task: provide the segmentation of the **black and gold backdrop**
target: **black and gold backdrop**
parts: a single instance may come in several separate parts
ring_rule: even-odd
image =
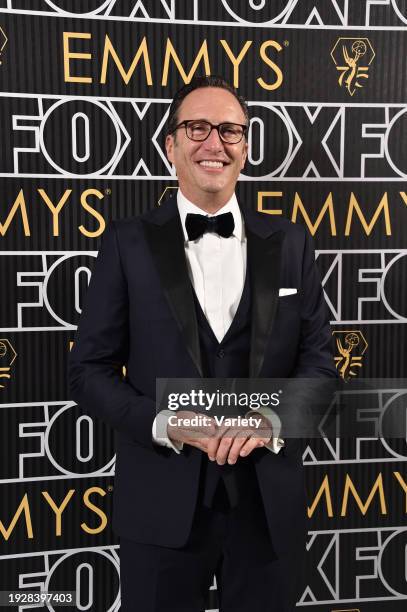
[[[111,529],[111,492],[114,485],[113,433],[69,400],[67,385],[67,360],[103,231],[110,219],[140,214],[158,205],[165,190],[176,188],[176,179],[164,153],[164,127],[172,93],[195,74],[223,74],[249,102],[251,114],[249,159],[238,186],[240,200],[268,215],[283,215],[306,226],[313,235],[332,322],[338,369],[343,377],[403,377],[406,372],[406,282],[407,158],[404,147],[407,124],[407,0],[5,0],[0,0],[0,242],[1,246],[0,427],[2,458],[0,466],[0,578],[2,590],[76,590],[82,608],[100,612],[120,609],[118,543]],[[297,607],[318,611],[400,612],[406,608],[406,441],[376,440],[373,430],[371,439],[310,441],[304,456],[309,494],[307,572]],[[208,607],[216,608],[216,583],[209,592]]]

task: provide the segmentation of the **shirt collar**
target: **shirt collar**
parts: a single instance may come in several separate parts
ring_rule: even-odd
[[[235,192],[228,202],[214,214],[207,213],[187,199],[179,188],[178,190],[177,195],[177,204],[184,235],[184,240],[188,243],[188,237],[185,226],[185,221],[187,214],[199,214],[212,217],[229,212],[232,213],[234,220],[234,229],[232,235],[238,238],[242,242],[244,238],[244,230],[243,226],[242,215],[237,200]]]

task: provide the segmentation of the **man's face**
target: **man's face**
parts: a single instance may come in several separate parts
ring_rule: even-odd
[[[213,129],[207,139],[201,143],[190,140],[186,135],[185,128],[181,127],[172,135],[167,136],[166,141],[167,158],[175,165],[180,187],[185,196],[194,203],[198,204],[207,202],[210,195],[223,205],[233,194],[238,177],[244,166],[247,155],[247,144],[244,137],[238,144],[227,144],[222,142],[217,131]],[[232,94],[224,89],[211,87],[204,87],[193,91],[185,97],[178,111],[178,124],[185,120],[202,119],[216,125],[223,122],[245,124],[246,119],[240,104]],[[217,167],[211,166],[204,162],[218,162]]]

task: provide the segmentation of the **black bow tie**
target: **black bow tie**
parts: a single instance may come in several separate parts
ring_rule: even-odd
[[[204,215],[187,213],[185,225],[189,240],[192,241],[196,240],[201,237],[204,233],[211,232],[216,233],[220,236],[226,238],[230,237],[232,235],[234,228],[234,220],[232,212],[228,212],[216,216],[210,217]]]

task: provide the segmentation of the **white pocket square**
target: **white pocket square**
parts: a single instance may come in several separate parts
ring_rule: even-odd
[[[281,297],[295,294],[297,293],[297,289],[295,288],[280,288],[279,291],[279,297]]]

